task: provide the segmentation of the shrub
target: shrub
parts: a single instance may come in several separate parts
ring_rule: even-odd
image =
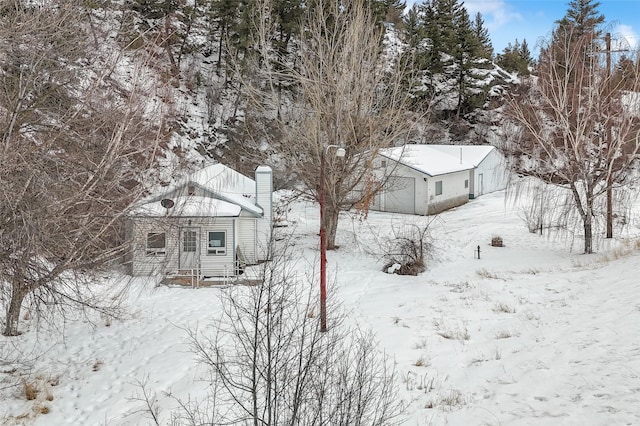
[[[392,226],[393,236],[384,243],[383,248],[385,263],[383,271],[387,273],[394,273],[400,275],[417,275],[426,270],[426,259],[432,248],[432,239],[429,233],[429,222],[426,225],[412,224],[405,223],[398,226]]]

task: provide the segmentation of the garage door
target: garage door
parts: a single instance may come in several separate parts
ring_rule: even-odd
[[[387,185],[389,191],[385,193],[385,211],[401,213],[415,214],[415,178],[409,177],[391,177]]]

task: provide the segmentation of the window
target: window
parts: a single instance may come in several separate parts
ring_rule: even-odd
[[[146,254],[152,256],[166,255],[166,235],[163,231],[163,233],[148,233],[147,236]]]
[[[381,160],[381,167],[386,168],[387,165],[387,161],[385,160]]]
[[[442,193],[442,181],[436,181],[435,184],[435,194],[437,195],[441,195]]]
[[[468,188],[469,186],[469,181],[467,178],[465,181],[464,188]]]
[[[208,244],[207,253],[211,255],[222,255],[226,254],[226,232],[222,231],[209,231],[208,234]]]
[[[192,230],[184,230],[183,233],[182,244],[183,242],[182,252],[197,252],[197,232]]]
[[[193,185],[189,185],[188,188],[188,195],[191,196],[195,195],[195,186]]]

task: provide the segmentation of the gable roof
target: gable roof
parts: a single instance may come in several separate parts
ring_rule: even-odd
[[[263,209],[255,204],[256,192],[256,185],[255,181],[222,164],[214,164],[205,167],[187,176],[175,184],[165,188],[159,193],[150,198],[146,203],[133,211],[132,215],[153,216],[163,216],[167,215],[199,217],[212,216],[210,217],[237,216],[244,210],[256,216],[263,216]],[[206,196],[188,196],[184,190],[189,186],[195,186],[202,189]],[[161,201],[169,196],[174,203],[174,207],[167,209],[161,205]]]
[[[430,177],[473,169],[474,165],[468,162],[460,161],[460,158],[441,151],[435,148],[431,145],[425,145],[409,144],[409,145],[381,150],[380,154],[388,158],[398,162]]]
[[[240,206],[218,199],[206,197],[194,196],[181,196],[171,199],[174,203],[172,207],[168,208],[163,207],[160,201],[156,201],[145,204],[134,210],[132,214],[136,216],[155,217],[175,216],[192,217],[235,217],[239,216],[242,210]]]
[[[462,159],[465,163],[469,163],[476,167],[496,148],[491,145],[445,145],[437,144],[435,145],[428,145],[435,149],[442,152]]]
[[[188,176],[182,186],[183,187],[190,184],[196,185],[220,199],[240,206],[241,208],[259,216],[263,215],[263,210],[255,204],[256,189],[256,185],[255,181],[232,169],[222,164],[218,164],[210,165]]]

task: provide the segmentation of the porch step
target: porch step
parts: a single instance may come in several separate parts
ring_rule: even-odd
[[[202,278],[194,280],[191,276],[187,274],[183,275],[176,273],[167,275],[159,284],[172,286],[195,287],[213,287],[229,285],[247,285],[251,286],[259,284],[262,281],[256,278],[241,276],[227,278],[219,277],[212,277]]]

